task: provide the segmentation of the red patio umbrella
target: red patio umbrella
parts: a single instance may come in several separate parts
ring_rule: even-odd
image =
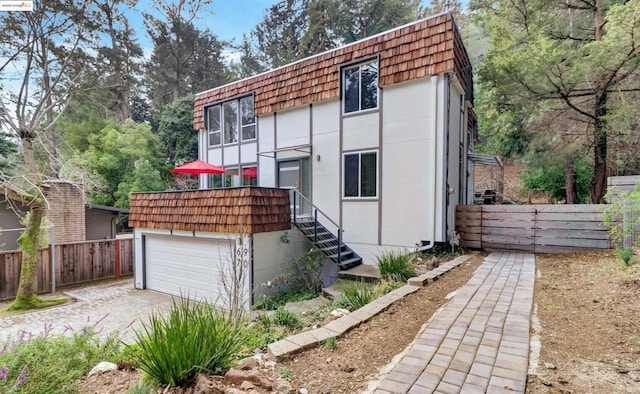
[[[175,168],[171,171],[174,173],[197,174],[195,175],[204,174],[221,174],[226,172],[226,170],[222,168],[216,166],[199,160],[194,160],[196,161],[189,162]]]
[[[242,173],[243,178],[257,178],[257,168],[255,167],[250,167],[248,168],[243,168]]]

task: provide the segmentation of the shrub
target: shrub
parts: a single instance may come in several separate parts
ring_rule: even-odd
[[[373,286],[366,283],[358,282],[344,283],[341,289],[342,293],[337,303],[352,310],[356,310],[366,305],[378,297],[378,294],[376,290]]]
[[[199,373],[216,373],[228,369],[247,340],[246,331],[232,319],[216,309],[210,304],[206,302],[197,303],[182,297],[179,301],[174,300],[166,314],[154,313],[150,316],[148,322],[143,322],[142,331],[135,331],[136,341],[141,350],[139,354],[134,354],[135,361],[146,374],[156,382],[175,387],[186,383],[191,380]]]
[[[629,266],[631,262],[632,257],[634,253],[634,249],[630,247],[624,248],[620,247],[616,247],[616,252],[617,256],[621,259],[626,266]]]
[[[398,251],[390,250],[392,251],[387,251],[376,257],[380,273],[380,277],[384,280],[404,281],[416,275],[411,262],[411,255]]]
[[[0,392],[62,394],[76,391],[79,380],[88,373],[90,369],[102,361],[116,361],[120,343],[115,335],[100,339],[91,326],[71,335],[60,335],[50,336],[46,333],[32,338],[29,334],[23,333],[19,338],[15,338],[0,345]]]
[[[328,349],[334,351],[338,349],[338,344],[336,338],[332,336],[333,337],[328,337],[321,342],[322,346],[323,346]]]
[[[143,382],[140,382],[134,386],[127,389],[126,394],[157,394],[157,391],[151,386],[147,383]]]
[[[273,296],[262,295],[254,304],[253,308],[259,310],[274,310],[285,305],[287,302],[296,302],[308,300],[315,298],[319,296],[319,291],[300,288],[283,288],[278,291],[277,295]]]
[[[276,311],[273,317],[273,322],[279,325],[292,329],[302,327],[302,322],[298,316],[294,313],[288,311],[282,307],[275,310]]]

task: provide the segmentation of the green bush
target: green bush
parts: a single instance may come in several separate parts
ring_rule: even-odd
[[[378,266],[379,268],[380,276],[383,280],[404,281],[416,275],[411,262],[411,256],[401,251],[396,251],[392,250],[383,253],[376,257]]]
[[[157,392],[152,386],[147,383],[143,382],[139,383],[134,386],[127,389],[126,394],[157,394]]]
[[[632,257],[634,253],[634,249],[630,247],[624,248],[620,247],[616,247],[616,252],[617,256],[621,259],[626,266],[629,266],[631,262]]]
[[[283,307],[287,302],[296,302],[308,300],[318,297],[321,292],[314,290],[309,290],[301,288],[283,288],[278,291],[277,295],[273,296],[262,295],[254,304],[253,308],[257,310],[275,310],[279,307]]]
[[[171,306],[166,314],[158,312],[151,315],[148,322],[144,322],[142,331],[135,330],[137,344],[142,352],[134,355],[135,362],[150,378],[159,383],[175,387],[187,383],[199,373],[217,373],[228,369],[236,358],[242,347],[247,342],[246,329],[230,318],[206,302],[194,302],[182,297],[178,302],[174,299]]]
[[[288,311],[282,307],[277,308],[273,317],[273,321],[277,324],[285,327],[290,329],[294,329],[302,327],[303,325],[301,320],[297,314]]]
[[[101,340],[91,326],[71,335],[60,335],[50,336],[46,334],[30,338],[29,334],[22,333],[21,337],[10,340],[0,346],[0,393],[34,393],[63,394],[77,391],[77,385],[80,379],[86,375],[90,369],[102,361],[117,361],[120,343],[115,334]]]
[[[366,305],[378,297],[378,293],[375,288],[375,287],[369,284],[360,282],[354,282],[350,283],[344,283],[341,289],[342,293],[337,303],[341,306],[349,308],[351,310],[356,310]]]

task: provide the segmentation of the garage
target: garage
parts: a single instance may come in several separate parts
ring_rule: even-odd
[[[145,276],[146,288],[178,296],[186,295],[194,299],[206,299],[213,302],[222,297],[220,293],[220,277],[223,266],[229,262],[230,250],[230,242],[226,240],[176,236],[149,235],[145,235],[145,251],[146,269]]]
[[[129,225],[134,228],[134,242],[135,254],[134,283],[136,288],[153,290],[177,296],[188,296],[193,299],[206,299],[224,308],[229,308],[230,291],[225,290],[222,278],[227,279],[226,283],[241,283],[236,288],[242,292],[240,302],[246,310],[252,305],[252,297],[259,297],[264,291],[263,283],[282,271],[283,262],[291,259],[292,249],[279,242],[285,232],[292,231],[288,190],[256,187],[141,193],[133,193],[130,202]]]

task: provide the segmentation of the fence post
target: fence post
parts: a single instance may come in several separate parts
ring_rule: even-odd
[[[50,231],[50,243],[51,251],[50,255],[51,263],[51,293],[56,293],[56,255],[55,251],[56,247],[55,242],[55,232],[54,227],[52,224],[49,229]]]
[[[121,262],[120,243],[120,239],[116,239],[115,242],[115,278],[116,280],[120,279],[121,271]]]

